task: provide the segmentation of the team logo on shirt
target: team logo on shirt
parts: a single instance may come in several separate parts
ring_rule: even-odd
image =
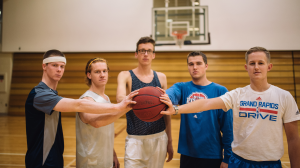
[[[202,92],[193,92],[193,93],[189,95],[187,99],[187,103],[190,103],[195,101],[199,99],[207,99],[208,98],[207,95]]]
[[[240,101],[239,117],[250,118],[268,120],[273,121],[277,121],[278,108],[278,104],[275,103],[265,102],[262,101],[261,97],[259,97],[255,100],[257,101]]]
[[[189,95],[187,99],[187,103],[190,103],[195,101],[199,99],[208,99],[207,95],[202,92],[193,92],[193,93]],[[195,113],[194,118],[198,118],[196,114]],[[197,112],[200,113],[202,112]]]

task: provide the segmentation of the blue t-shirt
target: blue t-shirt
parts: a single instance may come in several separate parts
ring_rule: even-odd
[[[27,98],[25,106],[26,125],[27,143],[27,151],[25,159],[25,163],[27,168],[47,167],[51,167],[56,168],[63,167],[63,160],[64,142],[62,129],[61,122],[61,113],[53,110],[56,104],[63,98],[57,95],[57,91],[50,89],[45,83],[41,82],[37,86],[32,89]]]
[[[229,158],[232,152],[231,148],[231,144],[233,140],[232,121],[232,111],[225,112],[221,109],[216,110],[210,110],[202,112],[187,114],[181,114],[181,121],[179,138],[178,153],[189,156],[197,158],[212,159],[223,159],[223,147],[224,149],[224,157],[223,162],[228,163]],[[170,98],[173,104],[177,104],[181,105],[189,103],[194,101],[198,99],[206,99],[218,97],[226,93],[228,91],[225,87],[215,83],[212,83],[206,86],[195,85],[192,81],[186,82],[177,83],[170,87],[166,92]],[[223,137],[221,134],[222,131]]]

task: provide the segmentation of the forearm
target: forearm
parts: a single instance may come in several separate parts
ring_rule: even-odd
[[[119,104],[103,103],[99,103],[86,100],[82,99],[78,99],[74,105],[74,111],[79,112],[83,112],[95,114],[102,114],[107,113],[120,112],[121,110],[118,105]]]
[[[114,122],[118,119],[123,115],[126,113],[116,112],[111,112],[113,113],[108,113],[96,115],[98,116],[96,117],[91,118],[89,122],[88,123],[94,127],[97,128],[108,125]]]
[[[185,104],[178,107],[178,112],[179,114],[184,113],[195,113],[197,112],[209,110],[208,108],[204,108],[207,106],[204,106],[208,103],[208,99],[201,99],[196,101],[195,101],[191,103]]]
[[[165,115],[164,118],[165,123],[166,125],[166,129],[165,130],[168,137],[168,143],[171,142],[172,143],[171,127],[171,116],[169,116]]]
[[[298,137],[293,139],[292,139],[288,141],[288,151],[290,160],[291,168],[300,168],[300,158],[299,160],[300,156],[300,138]]]
[[[194,101],[194,102],[179,106],[178,109],[178,113],[194,113],[202,111],[212,110],[213,109],[225,109],[226,107],[224,103],[221,98],[217,97],[219,98],[205,99],[201,99]]]

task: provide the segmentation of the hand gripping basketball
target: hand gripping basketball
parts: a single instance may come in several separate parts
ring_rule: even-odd
[[[133,105],[133,111],[138,118],[143,121],[150,122],[156,121],[162,117],[163,115],[159,112],[166,110],[168,106],[162,102],[161,103],[160,98],[163,93],[162,91],[155,87],[150,86],[142,88],[139,90],[139,94],[134,97],[132,101],[136,101],[136,103],[137,104]]]

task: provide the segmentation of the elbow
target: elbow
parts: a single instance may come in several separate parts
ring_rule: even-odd
[[[123,97],[119,96],[116,97],[117,103],[120,103],[123,99]]]
[[[100,128],[102,125],[98,123],[93,123],[95,124],[89,124],[95,128]]]
[[[89,120],[87,124],[88,124],[95,128],[99,128],[103,126],[102,122],[101,122],[94,120]]]

